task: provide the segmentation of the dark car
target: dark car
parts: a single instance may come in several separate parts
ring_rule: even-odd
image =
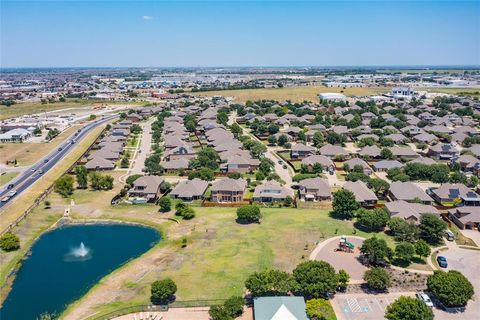
[[[62,148],[58,148],[58,151],[62,151]]]
[[[48,159],[46,159],[45,158],[44,163],[46,163],[50,160]]]
[[[12,189],[14,186],[14,184],[9,184],[7,187],[7,189]]]
[[[443,256],[438,256],[437,258],[437,262],[441,268],[447,268],[448,266],[448,264],[447,259]]]

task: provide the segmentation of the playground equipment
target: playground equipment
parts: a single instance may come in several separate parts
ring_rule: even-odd
[[[341,251],[351,253],[354,251],[355,247],[352,243],[347,240],[346,236],[342,236],[338,245],[338,248],[334,251]]]

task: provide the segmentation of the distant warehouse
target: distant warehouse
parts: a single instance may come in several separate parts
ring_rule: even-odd
[[[320,93],[319,95],[320,101],[344,101],[346,100],[346,96],[344,94],[338,93]]]

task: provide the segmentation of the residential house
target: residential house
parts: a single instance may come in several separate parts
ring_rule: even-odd
[[[184,201],[188,201],[199,200],[203,199],[203,196],[209,185],[207,181],[201,180],[197,178],[191,180],[186,180],[179,182],[175,188],[170,192],[170,197],[174,199],[180,199]]]
[[[96,157],[91,159],[85,164],[86,169],[90,171],[104,171],[113,170],[115,167],[115,163],[112,161],[100,157]]]
[[[299,181],[299,199],[307,201],[314,201],[331,200],[331,190],[328,181],[319,177],[314,178],[310,178]]]
[[[374,145],[372,146],[366,146],[359,151],[358,154],[361,157],[365,159],[372,159],[379,158],[381,155],[381,150],[378,146]]]
[[[284,201],[288,197],[293,197],[293,193],[291,189],[283,186],[278,182],[274,180],[270,180],[265,182],[264,182],[256,187],[253,196],[253,201],[258,202],[267,202]]]
[[[142,176],[134,181],[132,188],[128,192],[128,198],[137,203],[142,202],[155,202],[158,198],[161,193],[160,188],[161,184],[165,181],[163,177],[157,176]]]
[[[291,159],[302,159],[307,157],[316,153],[316,149],[315,148],[301,143],[297,143],[291,147],[290,155]]]
[[[215,181],[212,185],[211,190],[211,200],[214,202],[240,202],[243,200],[243,196],[248,183],[243,179],[236,179],[226,178]]]
[[[439,188],[433,189],[430,192],[433,199],[438,203],[442,205],[452,205],[458,202],[457,204],[463,203],[468,205],[472,205],[472,204],[476,206],[480,205],[480,196],[472,190],[460,183],[453,184],[449,183],[443,183]]]
[[[399,168],[403,167],[403,164],[397,160],[383,160],[376,162],[372,163],[372,165],[373,169],[377,172],[385,172],[393,168]]]
[[[349,156],[349,153],[343,148],[339,146],[328,144],[326,144],[319,149],[320,154],[333,159],[336,158],[345,158]]]
[[[258,297],[253,300],[254,308],[254,315],[253,319],[258,320],[307,320],[309,319],[306,314],[306,306],[304,298],[299,296],[273,296],[271,297]]]
[[[429,213],[434,214],[440,217],[440,212],[434,207],[430,205],[423,204],[417,203],[411,203],[401,200],[390,202],[386,202],[385,206],[391,217],[400,217],[413,224],[418,224],[420,220],[421,215]]]
[[[430,147],[427,154],[431,157],[434,157],[441,160],[448,160],[453,158],[459,155],[459,151],[451,144],[447,143],[440,143]]]
[[[322,166],[322,170],[331,172],[335,170],[335,166],[332,160],[329,158],[323,155],[311,155],[303,159],[301,163],[307,165],[311,170],[315,164],[319,164]]]
[[[410,182],[405,182],[395,181],[390,184],[389,195],[392,200],[402,200],[408,202],[417,202],[425,204],[431,204],[434,200],[428,195],[418,186],[414,183]]]
[[[349,171],[353,171],[355,167],[355,166],[359,166],[363,169],[363,173],[367,175],[371,175],[373,172],[372,168],[369,166],[367,162],[360,158],[353,158],[349,160],[344,162],[344,168],[347,164],[349,168]]]
[[[352,192],[355,196],[356,201],[363,207],[373,207],[377,203],[378,199],[374,192],[370,189],[368,187],[364,182],[359,180],[355,182],[349,181],[346,182],[343,187],[348,190]]]
[[[476,206],[463,206],[452,209],[448,211],[448,217],[461,229],[475,229],[480,230],[480,207]]]

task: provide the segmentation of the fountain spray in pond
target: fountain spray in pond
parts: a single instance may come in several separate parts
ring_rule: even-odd
[[[65,255],[65,259],[64,260],[69,262],[80,261],[84,261],[88,260],[92,258],[91,251],[88,247],[85,246],[83,242],[81,242],[79,246],[74,248],[70,250],[70,252]]]

